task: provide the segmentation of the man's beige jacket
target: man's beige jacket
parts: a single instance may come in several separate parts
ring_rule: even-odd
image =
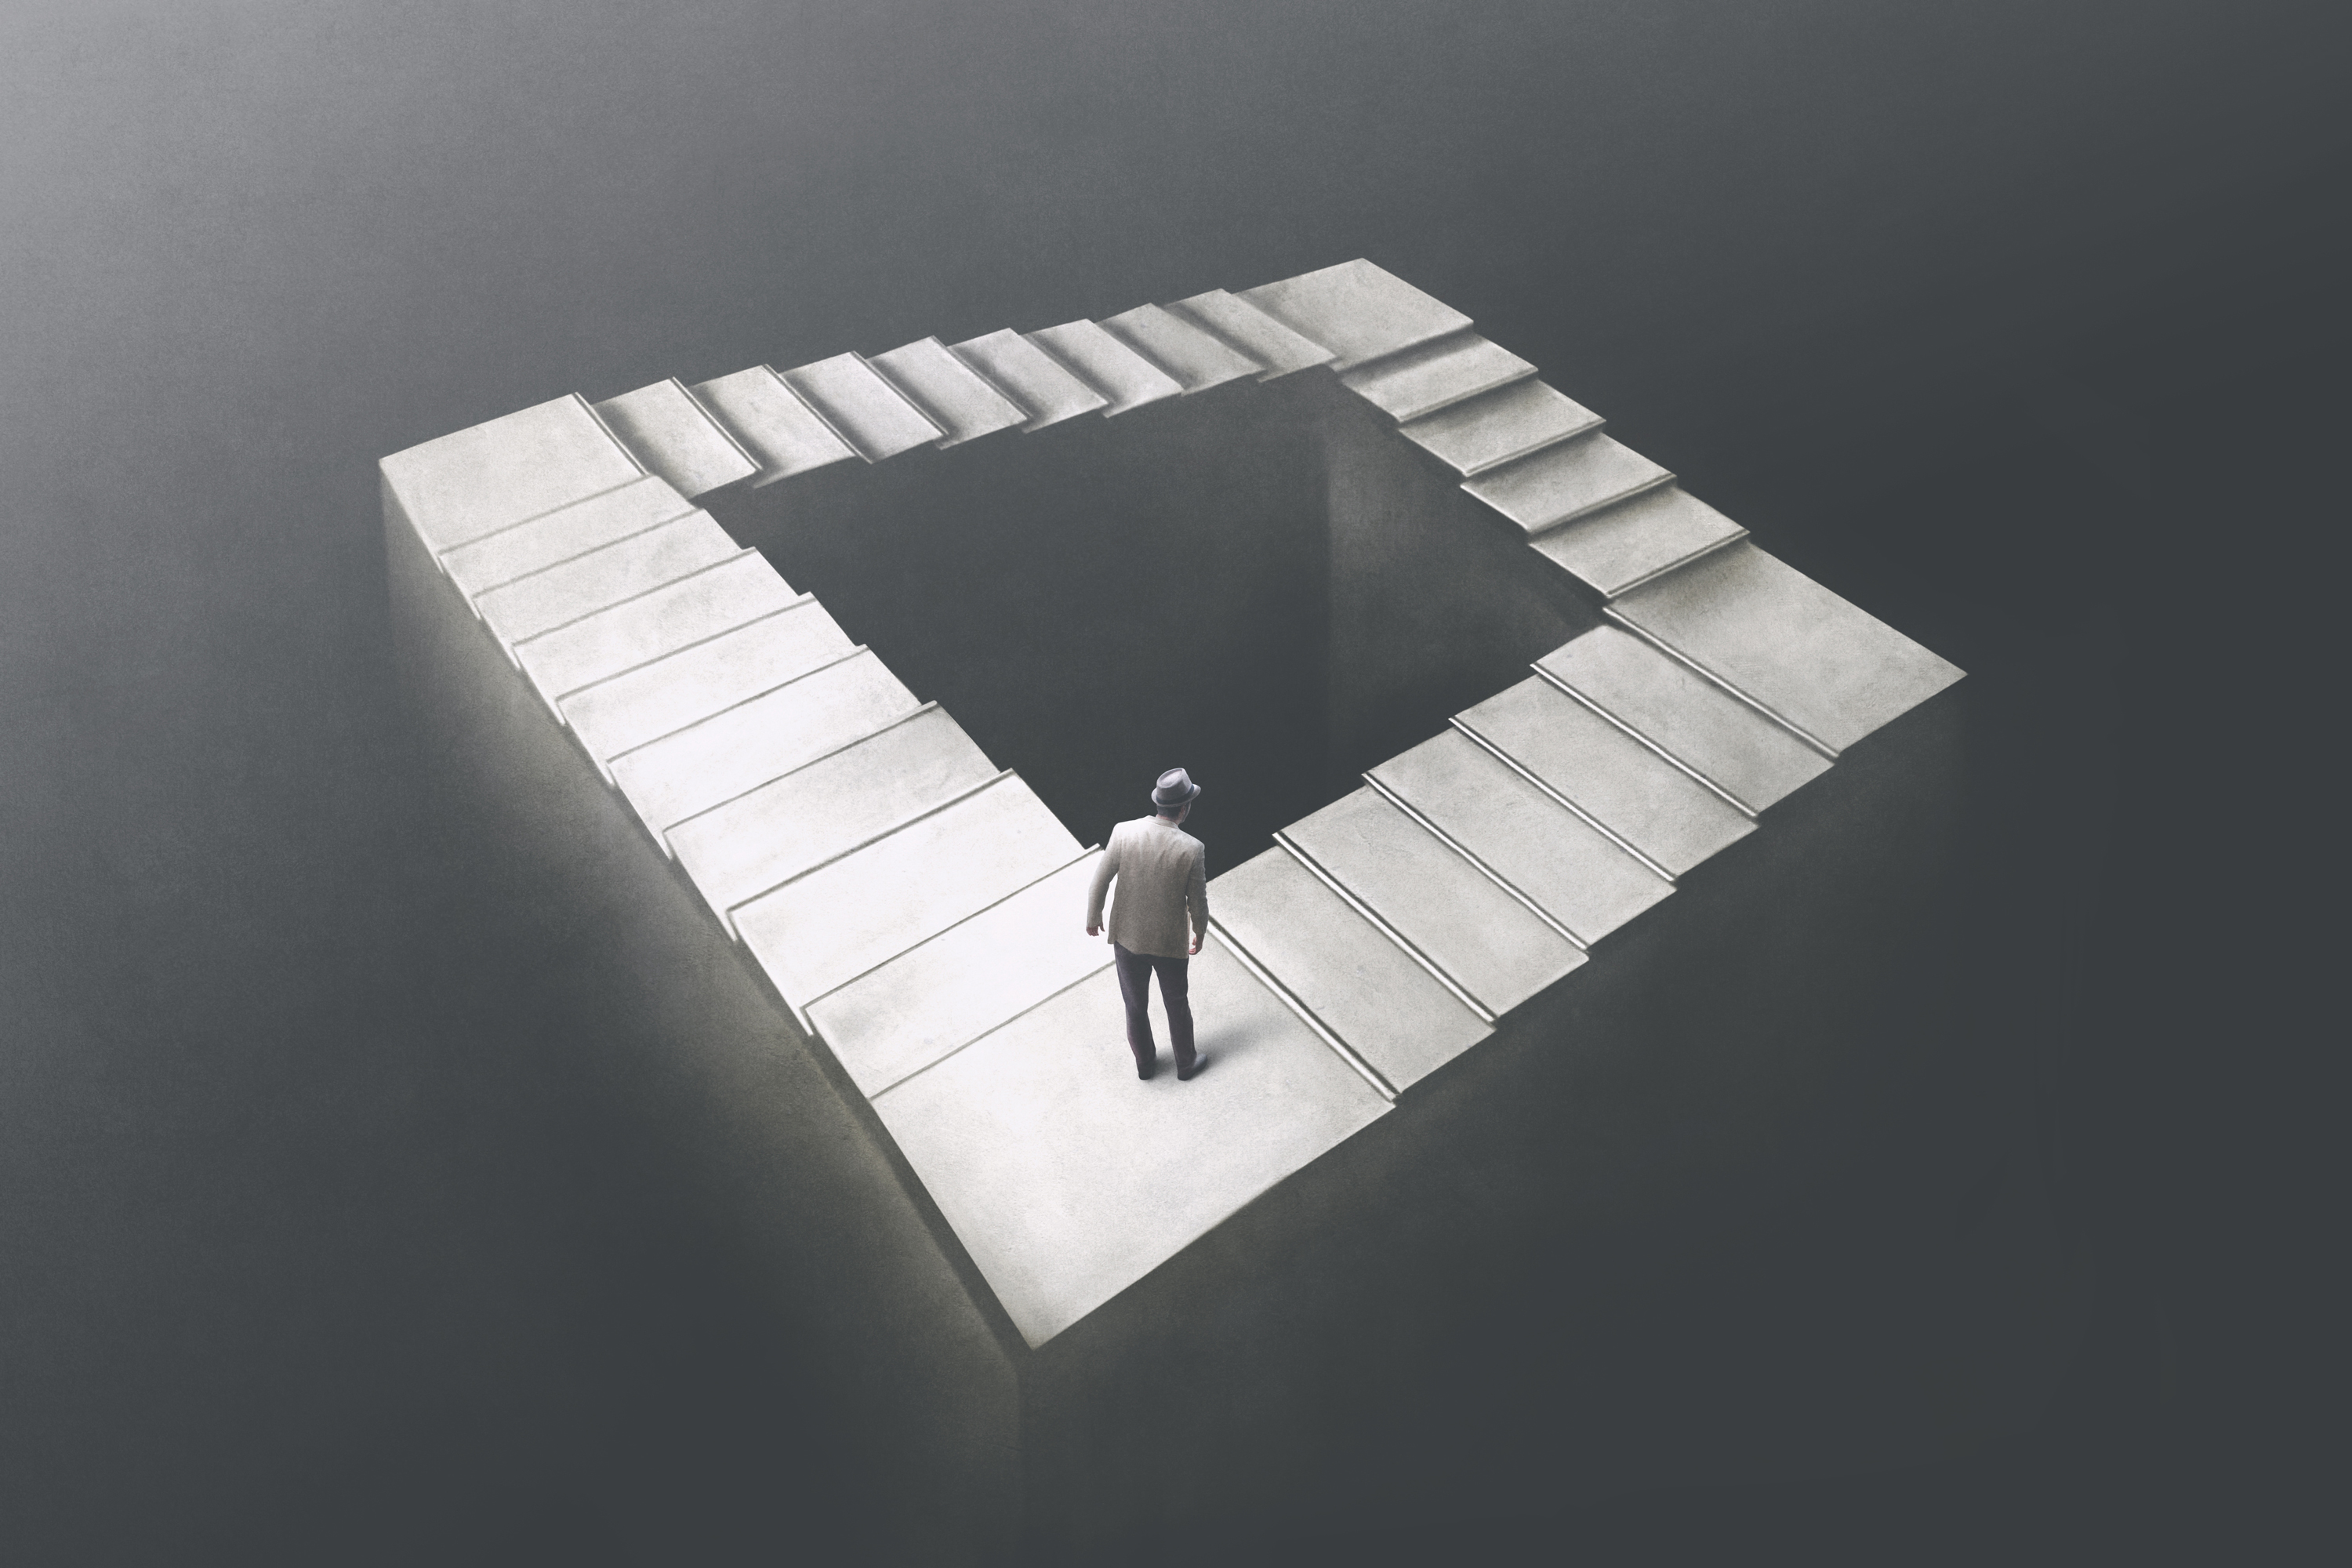
[[[1185,957],[1188,950],[1187,911],[1194,932],[1205,933],[1208,922],[1204,845],[1171,824],[1153,816],[1117,824],[1094,874],[1088,898],[1087,927],[1101,926],[1106,891],[1116,877],[1118,886],[1108,926],[1108,940],[1134,952],[1166,957]]]

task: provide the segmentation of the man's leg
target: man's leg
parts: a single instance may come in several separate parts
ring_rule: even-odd
[[[1149,988],[1153,961],[1114,943],[1115,965],[1125,1007],[1128,1038],[1139,1075],[1148,1077],[1156,1060],[1156,1049],[1147,1012]],[[1189,1027],[1183,1035],[1185,1052],[1191,1052]]]
[[[1150,962],[1159,977],[1162,1001],[1168,1016],[1172,1047],[1180,1076],[1188,1076],[1193,1068],[1195,1058],[1193,1022],[1189,1005],[1187,957],[1153,957]]]

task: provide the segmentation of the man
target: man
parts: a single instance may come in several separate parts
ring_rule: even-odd
[[[1201,789],[1181,767],[1161,773],[1151,797],[1158,815],[1117,824],[1093,876],[1085,926],[1088,936],[1102,934],[1105,892],[1115,878],[1118,885],[1109,919],[1109,936],[1125,1006],[1129,1041],[1141,1079],[1153,1077],[1156,1051],[1147,1009],[1150,976],[1158,973],[1180,1080],[1190,1080],[1204,1068],[1207,1058],[1196,1052],[1187,992],[1188,957],[1198,952],[1208,926],[1204,846],[1180,829]]]

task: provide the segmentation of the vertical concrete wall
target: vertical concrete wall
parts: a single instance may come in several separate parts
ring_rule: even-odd
[[[385,535],[397,655],[449,814],[502,874],[484,880],[530,889],[596,968],[617,977],[594,1026],[573,1043],[578,1074],[604,1087],[634,1126],[655,1122],[682,1182],[716,1194],[772,1293],[780,1359],[799,1368],[813,1404],[776,1412],[776,1420],[819,1433],[844,1455],[843,1474],[869,1479],[875,1561],[951,1563],[1001,1561],[1017,1532],[1023,1490],[1015,1363],[1019,1341],[862,1099],[797,1029],[690,889],[535,696],[425,552],[387,489]]]

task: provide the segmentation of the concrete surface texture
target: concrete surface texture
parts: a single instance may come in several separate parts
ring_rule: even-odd
[[[928,337],[867,361],[856,353],[626,395],[604,418],[565,398],[384,459],[388,527],[404,529],[568,731],[583,777],[607,779],[646,835],[633,852],[695,890],[719,948],[760,979],[782,1032],[805,1039],[877,1121],[988,1316],[1030,1355],[1138,1289],[1182,1292],[1180,1254],[1380,1121],[1406,1119],[1500,1029],[1531,1040],[1575,973],[1609,964],[1626,931],[1854,742],[1939,692],[1958,671],[1769,557],[1452,310],[1360,260],[1268,286],[946,346]],[[902,453],[1200,395],[1201,416],[1169,437],[1247,471],[1244,398],[1261,398],[1281,461],[1318,448],[1325,473],[1319,572],[1321,710],[1287,742],[1321,801],[1210,886],[1213,935],[1191,969],[1205,1074],[1139,1084],[1126,1068],[1108,948],[1076,929],[1095,850],[992,751],[780,573],[769,553],[821,544],[826,513],[855,519],[857,475]],[[748,550],[692,500],[797,476],[794,542]],[[680,438],[699,419],[760,465],[682,494]],[[1051,1450],[1076,1420],[1040,1394],[1023,1441]],[[870,579],[887,557],[854,520],[824,576],[845,555]],[[1222,391],[1320,366],[1336,372],[1291,392]],[[1233,557],[1215,579],[1244,615],[1253,576]],[[1794,967],[1757,985],[1814,984]],[[1223,561],[1220,535],[1186,539]]]

